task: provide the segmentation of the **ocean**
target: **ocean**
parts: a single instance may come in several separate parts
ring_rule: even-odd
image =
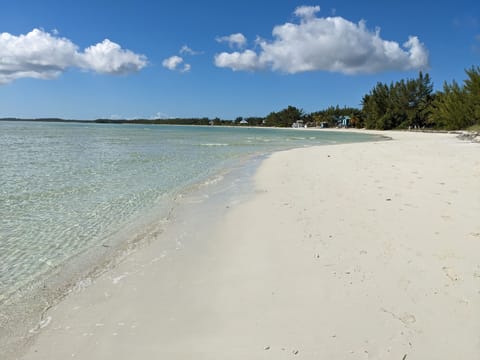
[[[279,150],[297,147],[372,140],[379,138],[368,135],[343,132],[311,131],[300,129],[279,129],[154,125],[17,122],[0,122],[0,330],[0,337],[13,335],[6,329],[20,317],[29,318],[50,305],[50,301],[83,273],[114,253],[111,249],[117,249],[134,238],[139,243],[153,224],[167,226],[170,212],[177,198],[186,192],[201,191],[202,187],[218,185],[230,179],[224,176],[228,169],[245,167],[249,161]]]

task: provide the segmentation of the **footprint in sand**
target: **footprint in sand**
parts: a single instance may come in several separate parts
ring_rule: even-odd
[[[402,323],[406,324],[406,325],[415,323],[416,321],[416,319],[414,315],[413,314],[405,313],[399,317],[399,319]]]

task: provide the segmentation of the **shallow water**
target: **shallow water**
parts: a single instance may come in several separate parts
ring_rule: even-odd
[[[89,250],[108,246],[126,238],[124,230],[122,239],[119,230],[144,225],[146,220],[157,220],[167,214],[175,196],[194,186],[222,181],[221,170],[230,167],[246,157],[294,147],[372,140],[372,136],[358,134],[292,130],[180,126],[13,122],[0,122],[0,304],[9,302],[20,289],[25,299],[30,289],[53,270],[64,266]]]

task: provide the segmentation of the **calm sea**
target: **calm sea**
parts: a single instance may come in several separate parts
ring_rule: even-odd
[[[224,169],[250,156],[264,154],[281,149],[313,145],[373,140],[371,136],[346,133],[315,131],[155,125],[128,125],[16,122],[0,122],[0,305],[9,303],[20,290],[23,299],[54,269],[58,269],[89,250],[115,243],[119,231],[145,218],[154,211],[158,214],[169,208],[174,197],[192,186],[208,182]]]

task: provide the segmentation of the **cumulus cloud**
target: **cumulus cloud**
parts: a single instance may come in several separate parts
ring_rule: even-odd
[[[188,72],[191,68],[191,65],[189,64],[184,63],[184,59],[179,56],[175,55],[170,57],[163,60],[162,65],[166,68],[172,71]],[[180,66],[183,64],[183,67]]]
[[[16,36],[8,33],[0,33],[0,84],[6,84],[19,78],[28,77],[42,79],[51,79],[56,77],[60,74],[68,67],[78,63],[79,53],[78,55],[77,46],[67,39],[55,37],[38,29],[35,29],[25,35]]]
[[[250,50],[245,50],[244,52],[222,53],[215,56],[215,63],[217,67],[225,67],[230,68],[235,71],[253,71],[258,70],[265,67],[265,63],[261,63],[259,56],[254,51]]]
[[[240,33],[236,33],[226,36],[218,37],[217,36],[216,41],[220,43],[226,43],[232,48],[236,47],[238,48],[242,48],[246,45],[247,41],[246,37],[242,34]]]
[[[107,39],[100,43],[91,46],[83,51],[79,51],[78,46],[68,39],[59,37],[56,30],[51,33],[38,29],[34,29],[29,33],[16,36],[6,32],[0,34],[0,84],[5,84],[21,78],[52,79],[60,75],[68,68],[74,67],[106,74],[124,74],[138,71],[147,65],[147,58],[143,55],[136,54],[129,50],[122,49],[119,45]]]
[[[81,56],[83,59],[85,68],[91,70],[101,73],[110,74],[124,74],[138,71],[146,65],[146,59],[144,56],[136,54],[129,50],[124,50],[117,44],[107,39],[104,40],[104,41],[95,45],[88,47]]]
[[[273,40],[257,40],[258,51],[248,50],[241,52],[223,52],[215,56],[215,64],[219,67],[230,68],[235,71],[242,70],[252,71],[264,69],[268,69],[292,74],[309,71],[328,71],[349,74],[374,73],[391,70],[401,71],[424,68],[428,66],[428,51],[416,36],[411,36],[402,46],[394,41],[385,40],[381,38],[379,29],[372,31],[367,28],[365,22],[354,23],[341,17],[331,17],[321,18],[316,15],[321,9],[317,6],[300,6],[293,13],[300,19],[299,23],[287,23],[274,27],[272,32]]]

